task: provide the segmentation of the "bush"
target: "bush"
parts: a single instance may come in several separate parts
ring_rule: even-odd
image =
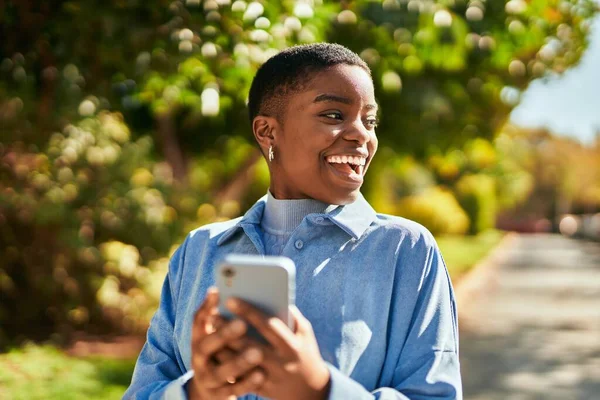
[[[413,220],[422,224],[430,230],[434,235],[445,234],[464,234],[469,228],[469,221],[468,217],[458,203],[451,192],[440,187],[432,187],[419,194],[405,197],[399,200],[396,211],[397,215]]]
[[[0,345],[9,338],[19,340],[25,337],[43,339],[53,332],[65,337],[74,329],[86,329],[91,332],[134,330],[146,325],[148,310],[156,306],[157,292],[149,289],[152,274],[164,274],[166,270],[164,257],[181,235],[182,224],[178,210],[170,205],[174,192],[170,170],[165,164],[152,162],[152,142],[148,136],[132,142],[129,131],[119,114],[103,113],[96,117],[88,118],[53,135],[42,153],[34,153],[15,145],[0,154],[0,253],[0,296],[3,300],[0,306]]]
[[[497,209],[496,202],[495,179],[489,176],[481,174],[463,175],[455,185],[455,193],[460,204],[467,214],[471,222],[469,233],[476,234],[492,228],[495,226],[496,213]]]
[[[364,189],[366,196],[375,209],[380,212],[385,213],[394,214],[396,211],[398,199],[418,193],[435,185],[435,180],[431,171],[425,166],[414,159],[413,157],[404,155],[398,155],[390,148],[384,147],[379,150],[372,163],[367,174]]]
[[[255,148],[241,137],[226,138],[218,147],[197,156],[190,166],[189,181],[176,183],[169,165],[154,159],[154,145],[151,136],[142,136],[134,141],[120,114],[103,112],[65,128],[51,137],[46,147],[38,153],[17,144],[5,149],[0,147],[0,296],[0,348],[6,342],[19,342],[26,338],[45,340],[52,335],[57,339],[67,339],[74,330],[85,330],[90,333],[140,332],[144,330],[158,303],[162,283],[167,270],[169,256],[189,231],[201,225],[238,216],[242,201],[245,207],[265,192],[269,177],[263,160],[254,161]],[[241,199],[215,202],[216,196],[239,172],[243,165],[253,165],[253,174],[244,173],[243,177],[250,180],[251,194]]]

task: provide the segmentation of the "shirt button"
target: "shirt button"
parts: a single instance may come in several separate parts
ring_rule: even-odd
[[[324,218],[322,217],[317,217],[315,220],[316,223],[320,224],[324,222]]]
[[[303,248],[303,241],[299,240],[298,239],[295,243],[295,248],[299,250]]]

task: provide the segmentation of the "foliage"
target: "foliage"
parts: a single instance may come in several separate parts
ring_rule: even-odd
[[[494,179],[489,176],[481,174],[464,175],[456,184],[457,199],[469,217],[471,224],[469,231],[472,235],[483,231],[494,228],[496,215],[496,196],[495,183]]]
[[[0,152],[1,163],[0,209],[2,253],[0,260],[0,289],[4,300],[0,306],[0,315],[3,320],[0,339],[27,335],[42,338],[54,331],[64,336],[74,329],[143,331],[158,301],[161,282],[167,269],[168,255],[184,233],[201,224],[237,215],[240,206],[225,203],[218,211],[208,201],[210,192],[219,181],[236,172],[249,153],[251,146],[242,140],[227,140],[222,145],[232,155],[223,162],[217,154],[206,154],[193,166],[189,186],[180,187],[175,184],[169,164],[154,161],[151,156],[152,142],[148,136],[133,140],[128,129],[118,114],[101,113],[96,117],[86,118],[76,125],[68,125],[62,132],[52,135],[46,148],[40,154],[31,154],[14,147],[9,151]],[[256,184],[257,190],[266,190],[263,185]],[[18,301],[27,297],[27,302]]]
[[[460,206],[451,192],[439,187],[434,187],[426,190],[419,194],[403,197],[398,202],[395,214],[413,220],[422,224],[430,230],[434,235],[443,234],[465,234],[469,227],[469,219],[467,215]]]
[[[5,395],[14,400],[29,399],[67,400],[90,399],[120,399],[130,382],[135,360],[122,360],[96,357],[92,358],[76,359],[63,354],[60,350],[50,346],[41,346],[27,345],[18,350],[12,350],[5,354],[0,354],[0,388],[2,392],[1,399]]]
[[[499,147],[503,149],[503,161],[515,170],[525,171],[531,178],[529,194],[518,212],[524,215],[532,215],[538,218],[546,218],[553,220],[559,213],[592,213],[600,211],[600,140],[590,145],[584,145],[568,138],[552,135],[547,130],[523,129],[507,125],[500,133],[497,140]]]
[[[370,202],[378,212],[394,214],[397,210],[397,203],[399,198],[422,192],[422,191],[435,185],[436,181],[434,176],[426,166],[420,163],[410,156],[402,156],[398,154],[392,149],[388,147],[384,147],[379,149],[377,154],[370,165],[363,191]]]
[[[454,198],[460,197],[474,219],[470,228],[477,230],[489,225],[491,210],[483,201],[509,206],[522,202],[530,188],[530,170],[520,161],[507,162],[492,139],[530,80],[574,66],[584,50],[593,4],[590,0],[482,2],[416,0],[296,1],[164,0],[153,2],[110,0],[99,3],[84,0],[35,2],[8,1],[0,3],[0,37],[0,170],[0,343],[29,337],[44,338],[56,331],[62,337],[75,328],[91,331],[141,329],[153,307],[170,252],[189,230],[208,222],[236,216],[266,190],[269,172],[250,136],[245,102],[251,79],[259,65],[276,52],[293,44],[325,40],[343,43],[359,53],[371,66],[382,117],[378,134],[382,147],[364,190],[380,212],[411,212],[439,232],[461,232],[467,224]],[[469,175],[489,183],[496,193],[481,195]],[[564,188],[575,199],[582,191],[569,186]]]
[[[367,180],[365,193],[376,209],[382,212],[397,214],[419,221],[437,233],[476,233],[494,227],[496,215],[498,211],[514,208],[524,203],[533,188],[533,177],[527,168],[514,158],[519,152],[511,153],[519,145],[503,138],[493,142],[480,138],[467,141],[462,148],[450,148],[447,152],[434,151],[423,164],[410,156],[399,155],[389,148],[384,147],[374,161]]]
[[[249,136],[244,102],[254,70],[269,56],[292,44],[325,40],[341,42],[359,53],[371,65],[382,112],[379,134],[384,144],[424,157],[430,148],[460,147],[466,138],[480,137],[492,138],[518,100],[519,94],[532,79],[551,72],[561,72],[578,61],[584,49],[591,16],[596,8],[591,0],[570,0],[557,3],[543,0],[499,2],[367,0],[345,2],[317,1],[249,2],[224,0],[139,2],[105,1],[101,5],[83,0],[65,2],[52,1],[42,6],[12,1],[0,6],[0,14],[6,16],[2,30],[1,59],[0,98],[4,97],[0,140],[19,139],[40,145],[62,122],[106,108],[123,111],[128,122],[143,134],[166,115],[177,132],[175,141],[165,124],[158,124],[157,141],[169,163],[176,163],[165,147],[178,141],[181,154],[209,149],[220,134]]]
[[[549,2],[545,0],[481,1],[407,1],[388,0],[381,2],[365,0],[349,2],[347,10],[337,16],[337,22],[329,37],[348,46],[360,54],[372,67],[381,110],[381,123],[377,133],[385,144],[423,158],[432,150],[459,147],[469,138],[480,137],[490,139],[505,122],[510,110],[518,103],[521,91],[526,88],[531,80],[552,72],[561,73],[580,58],[589,28],[589,19],[595,8],[594,2],[584,1]]]
[[[60,133],[53,135],[43,152],[35,155],[13,148],[2,153],[2,188],[0,195],[3,253],[0,265],[3,298],[11,301],[3,301],[0,310],[3,319],[2,334],[12,337],[33,331],[44,338],[46,328],[65,333],[70,325],[81,328],[99,319],[103,307],[120,307],[129,318],[129,327],[145,323],[147,316],[141,311],[148,302],[149,293],[136,288],[146,286],[155,268],[164,273],[165,267],[157,259],[158,254],[166,254],[174,241],[179,238],[182,224],[172,198],[172,177],[168,166],[163,163],[153,163],[149,158],[152,142],[146,138],[130,141],[130,132],[118,115],[103,113],[96,118],[89,118],[76,125],[69,125]],[[123,303],[110,292],[110,283],[123,286],[123,291],[130,294]],[[41,324],[32,329],[31,322],[35,320]]]

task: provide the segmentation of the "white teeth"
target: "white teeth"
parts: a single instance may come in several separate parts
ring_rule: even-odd
[[[350,163],[350,164],[363,166],[366,164],[366,160],[364,157],[354,156],[349,156],[345,155],[343,156],[331,156],[327,157],[327,161],[330,163]]]

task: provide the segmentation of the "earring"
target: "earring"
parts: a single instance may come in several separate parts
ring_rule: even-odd
[[[269,147],[268,156],[269,162],[272,162],[274,158],[274,154],[273,147],[271,146]]]

